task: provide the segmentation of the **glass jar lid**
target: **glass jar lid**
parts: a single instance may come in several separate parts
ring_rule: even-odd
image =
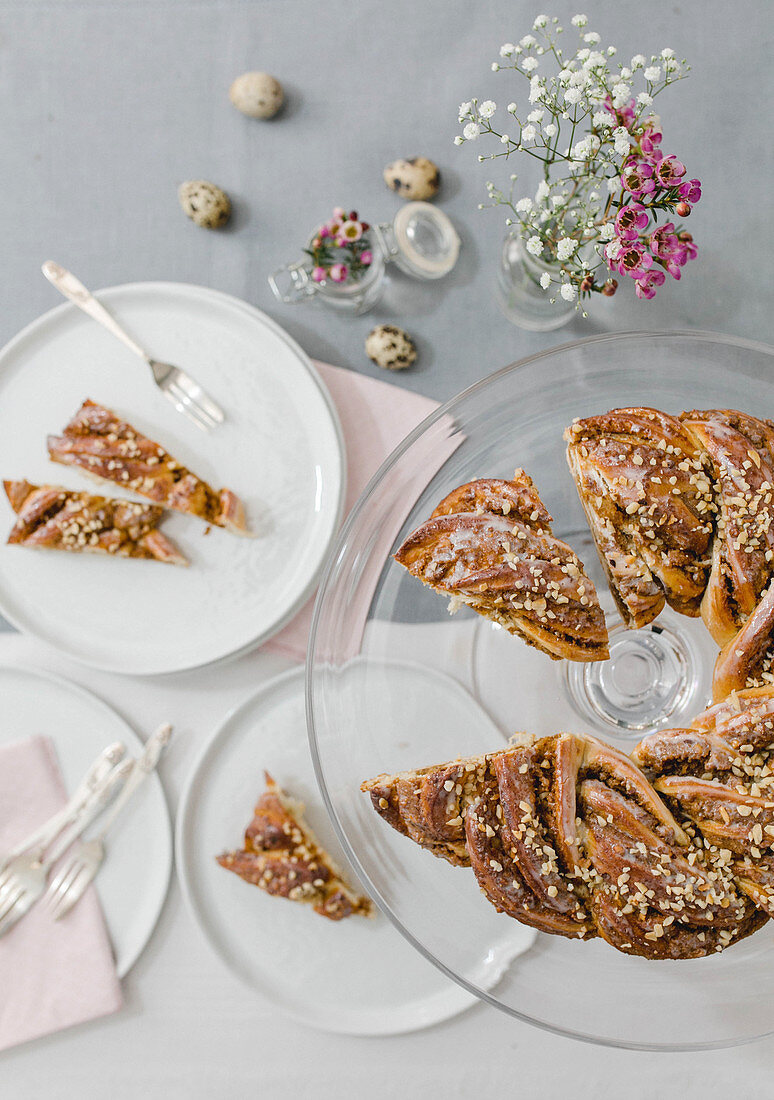
[[[397,213],[392,225],[395,248],[393,256],[395,262],[405,273],[421,279],[438,279],[449,273],[456,264],[460,248],[460,239],[451,221],[445,213],[430,203],[416,201],[405,204]]]

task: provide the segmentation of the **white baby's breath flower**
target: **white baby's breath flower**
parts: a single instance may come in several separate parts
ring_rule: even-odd
[[[548,17],[544,14],[539,14],[535,19],[533,25],[533,29],[543,29],[547,26],[548,22]]]
[[[499,71],[500,67],[498,63],[496,62],[492,62],[491,67],[491,72],[495,72]]]
[[[466,125],[463,130],[463,137],[465,140],[472,141],[477,139],[480,135],[481,131],[480,127],[477,123],[471,122]]]
[[[617,101],[621,103],[622,106],[627,100],[631,91],[630,85],[624,82],[618,82],[612,87],[612,92],[614,105],[617,105]]]
[[[463,144],[464,143],[464,139],[462,136],[458,135],[454,137],[454,144],[458,146]]]
[[[526,73],[530,73],[537,69],[539,64],[536,58],[532,57],[526,57],[522,62],[522,68]]]
[[[564,84],[568,84],[572,77],[572,70],[568,68],[563,68],[558,74],[556,79],[559,83]]]
[[[574,301],[576,297],[576,289],[571,283],[563,283],[560,291],[562,298],[568,301]]]
[[[621,80],[628,81],[632,79],[633,73],[631,69],[627,67],[622,67],[620,71],[620,76]]]
[[[503,134],[500,139],[500,143],[505,145],[509,144],[510,140],[509,136],[507,134]]]
[[[499,54],[503,58],[514,56],[516,48],[513,43],[504,43],[500,48]]]
[[[617,48],[611,45],[607,49],[607,56],[610,57],[614,56],[617,52]]]
[[[576,27],[581,28],[586,26],[588,22],[588,17],[584,14],[577,14],[572,17],[571,21],[572,25]]]
[[[669,73],[676,71],[679,67],[679,63],[675,59],[669,58],[665,58],[663,62],[665,72]]]
[[[578,50],[577,55],[578,60],[585,62],[589,56],[591,51],[587,47],[582,49]]]
[[[472,102],[466,101],[460,104],[458,112],[459,120],[461,122],[470,117],[472,113]]]
[[[631,140],[628,130],[624,127],[619,126],[614,129],[612,134],[614,141],[614,146],[616,153],[620,156],[624,156],[628,154],[630,148]]]
[[[646,58],[641,54],[636,54],[631,60],[630,65],[632,70],[635,71],[642,68],[646,65]]]
[[[601,39],[599,34],[595,32],[589,32],[583,36],[585,41],[591,45],[596,45],[600,43]]]
[[[552,138],[557,135],[558,129],[555,123],[550,123],[543,127],[543,132],[545,136],[549,138]]]
[[[613,260],[618,256],[621,251],[623,246],[621,240],[613,237],[605,247],[605,254],[607,258]]]
[[[650,82],[655,82],[659,80],[661,76],[661,70],[659,66],[650,66],[645,68],[643,74],[646,80]]]
[[[522,47],[527,49],[537,45],[537,41],[533,35],[528,34],[521,38],[519,43]]]
[[[536,123],[536,124],[541,122],[544,115],[544,110],[540,109],[536,109],[529,113],[527,117],[529,122]]]
[[[601,240],[608,241],[612,239],[615,234],[615,228],[612,221],[608,221],[602,225],[599,231],[599,236]]]
[[[487,119],[491,118],[494,114],[496,110],[496,103],[491,100],[486,100],[480,104],[478,110],[480,117]]]
[[[597,111],[592,118],[592,124],[597,128],[610,128],[613,124],[613,117],[606,111]]]
[[[533,200],[527,196],[517,201],[515,208],[518,213],[528,213],[533,210],[534,205]]]
[[[527,240],[526,247],[527,251],[532,255],[536,257],[540,256],[543,251],[544,247],[543,243],[539,237],[534,235]]]
[[[543,289],[547,289],[551,284],[551,276],[548,272],[544,272],[540,278],[540,284]]]
[[[644,106],[648,106],[652,105],[653,101],[653,97],[645,92],[640,92],[637,97],[637,102]]]
[[[669,58],[670,59],[675,57],[675,51],[670,48],[664,48],[661,52],[661,57],[665,59]]]
[[[550,193],[550,188],[547,182],[544,180],[540,182],[536,191],[535,198],[536,203],[540,204],[545,202]]]
[[[574,252],[577,247],[577,241],[570,237],[564,237],[559,240],[557,244],[557,258],[561,261],[568,259]]]
[[[521,137],[522,141],[530,142],[533,141],[536,135],[536,129],[534,125],[529,124],[522,129]]]
[[[534,103],[541,100],[545,91],[545,86],[538,76],[532,76],[530,83],[529,103]]]
[[[620,183],[617,177],[607,178],[607,188],[609,193],[613,194],[619,189]]]
[[[582,97],[582,92],[580,88],[574,87],[569,87],[564,93],[564,102],[571,105],[577,104]]]

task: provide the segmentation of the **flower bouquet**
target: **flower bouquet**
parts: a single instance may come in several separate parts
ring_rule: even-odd
[[[329,279],[338,285],[359,281],[373,264],[373,253],[369,236],[370,224],[359,220],[356,211],[347,212],[341,207],[335,207],[330,220],[319,227],[305,251],[311,260],[311,278],[316,284],[324,283]]]
[[[542,162],[542,178],[534,196],[516,197],[517,175],[511,175],[507,194],[488,182],[489,204],[509,207],[508,226],[517,227],[526,252],[534,259],[534,278],[554,303],[559,298],[578,307],[591,293],[614,294],[619,283],[611,273],[632,278],[637,297],[651,299],[668,275],[679,280],[686,263],[698,254],[691,235],[671,219],[687,217],[702,195],[699,179],[685,180],[686,168],[674,154],[663,154],[660,120],[651,110],[656,95],[688,74],[689,68],[670,48],[649,59],[639,53],[626,65],[614,64],[615,47],[600,48],[600,34],[586,30],[587,17],[579,14],[571,20],[580,37],[572,54],[560,46],[563,29],[556,18],[538,15],[530,32],[518,44],[504,43],[492,70],[514,69],[528,83],[528,105],[522,109],[513,101],[506,108],[507,124],[498,127],[496,102],[472,100],[461,104],[458,116],[464,131],[454,139],[457,145],[490,137],[497,139],[502,149],[478,157],[481,162],[520,153]],[[545,62],[552,62],[558,71],[549,76]]]

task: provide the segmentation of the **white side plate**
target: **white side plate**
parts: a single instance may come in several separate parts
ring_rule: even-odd
[[[153,932],[168,889],[173,853],[170,821],[161,782],[155,773],[139,789],[106,843],[107,857],[95,882],[114,951],[118,976],[122,979],[133,966]],[[67,791],[72,792],[95,756],[110,743],[119,739],[134,757],[142,751],[142,742],[124,720],[98,698],[78,686],[54,676],[11,667],[0,667],[0,745],[43,734],[53,740]]]
[[[300,1022],[325,1030],[358,1035],[386,1035],[420,1029],[457,1014],[476,1002],[474,997],[447,979],[419,955],[378,911],[373,919],[353,917],[334,924],[305,906],[271,897],[217,865],[216,855],[240,847],[256,800],[264,785],[263,768],[307,806],[307,819],[323,845],[344,870],[353,886],[357,884],[328,818],[316,784],[306,738],[303,670],[298,668],[271,681],[229,715],[205,745],[186,784],[177,817],[176,836],[177,869],[184,894],[208,942],[232,972]],[[506,920],[497,954],[486,974],[491,985],[512,959],[532,943],[535,933]],[[413,699],[433,696],[426,681],[439,675],[427,670],[396,665],[391,687]],[[480,722],[480,710],[465,690],[443,676],[460,723],[470,722],[472,709]]]
[[[225,410],[227,423],[206,434],[178,413],[156,387],[146,366],[74,306],[66,304],[37,319],[0,352],[0,479],[21,479],[124,496],[117,487],[92,481],[81,471],[49,462],[45,437],[60,432],[86,397],[111,407],[217,488],[227,486],[243,499],[255,538],[243,539],[176,513],[164,520],[163,529],[191,561],[188,569],[148,562],[34,550],[4,544],[14,516],[0,488],[0,612],[18,627],[95,668],[134,674],[166,673],[204,665],[263,642],[287,623],[311,594],[340,518],[344,495],[344,454],[338,420],[328,395],[306,355],[270,318],[239,300],[202,287],[165,283],[123,285],[99,292],[99,298],[154,356],[182,367],[194,376]]]

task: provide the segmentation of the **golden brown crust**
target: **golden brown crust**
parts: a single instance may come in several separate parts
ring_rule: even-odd
[[[391,826],[453,864],[472,867],[482,890],[497,910],[544,932],[583,939],[601,936],[620,951],[653,959],[695,958],[716,952],[755,930],[766,919],[737,887],[723,860],[713,855],[675,820],[671,812],[630,758],[593,738],[564,734],[523,743],[502,751],[395,776],[382,775],[362,785],[378,811]]]
[[[571,547],[552,536],[549,517],[530,480],[522,471],[517,471],[513,482],[485,478],[459,487],[446,497],[425,523],[407,537],[394,559],[430,588],[451,598],[454,605],[465,604],[555,659],[590,661],[608,658],[607,631],[595,589]]]
[[[627,625],[638,629],[655,619],[666,603],[682,614],[697,616],[709,575],[713,532],[714,496],[702,451],[678,419],[650,407],[616,409],[602,415],[576,420],[566,431],[568,461],[616,602]]]
[[[32,548],[63,550],[72,552],[105,554],[122,557],[154,560],[170,564],[186,565],[187,561],[177,548],[156,527],[163,517],[163,510],[159,507],[68,490],[57,486],[36,486],[24,480],[12,481],[3,481],[7,497],[18,517],[8,537],[8,543]]]
[[[763,687],[774,684],[774,584],[770,584],[756,608],[736,635],[729,640],[718,655],[713,674],[713,700],[717,702],[724,699],[733,692],[753,687]]]
[[[765,914],[774,917],[774,686],[736,692],[699,715],[690,730],[666,731],[648,736],[634,750],[633,757],[645,768],[655,787],[684,822],[684,827],[702,838],[706,851],[732,874],[740,890]]]
[[[702,605],[702,616],[715,641],[722,646],[729,641],[754,610],[762,594],[774,575],[774,424],[734,410],[687,411],[680,416],[685,429],[708,456],[714,479],[718,518],[711,573]]]
[[[213,525],[225,528],[237,534],[246,534],[246,525],[243,505],[230,489],[216,491],[167,453],[164,448],[140,433],[110,410],[87,399],[63,431],[62,436],[48,436],[49,457],[56,462],[79,467],[91,475],[120,485],[165,507],[198,517]]]
[[[309,904],[319,914],[335,921],[357,914],[371,917],[373,909],[370,899],[355,894],[342,879],[330,856],[321,847],[302,818],[303,807],[296,803],[265,772],[266,790],[257,801],[253,819],[246,829],[244,849],[218,855],[217,862],[249,883],[259,887],[271,895]]]

